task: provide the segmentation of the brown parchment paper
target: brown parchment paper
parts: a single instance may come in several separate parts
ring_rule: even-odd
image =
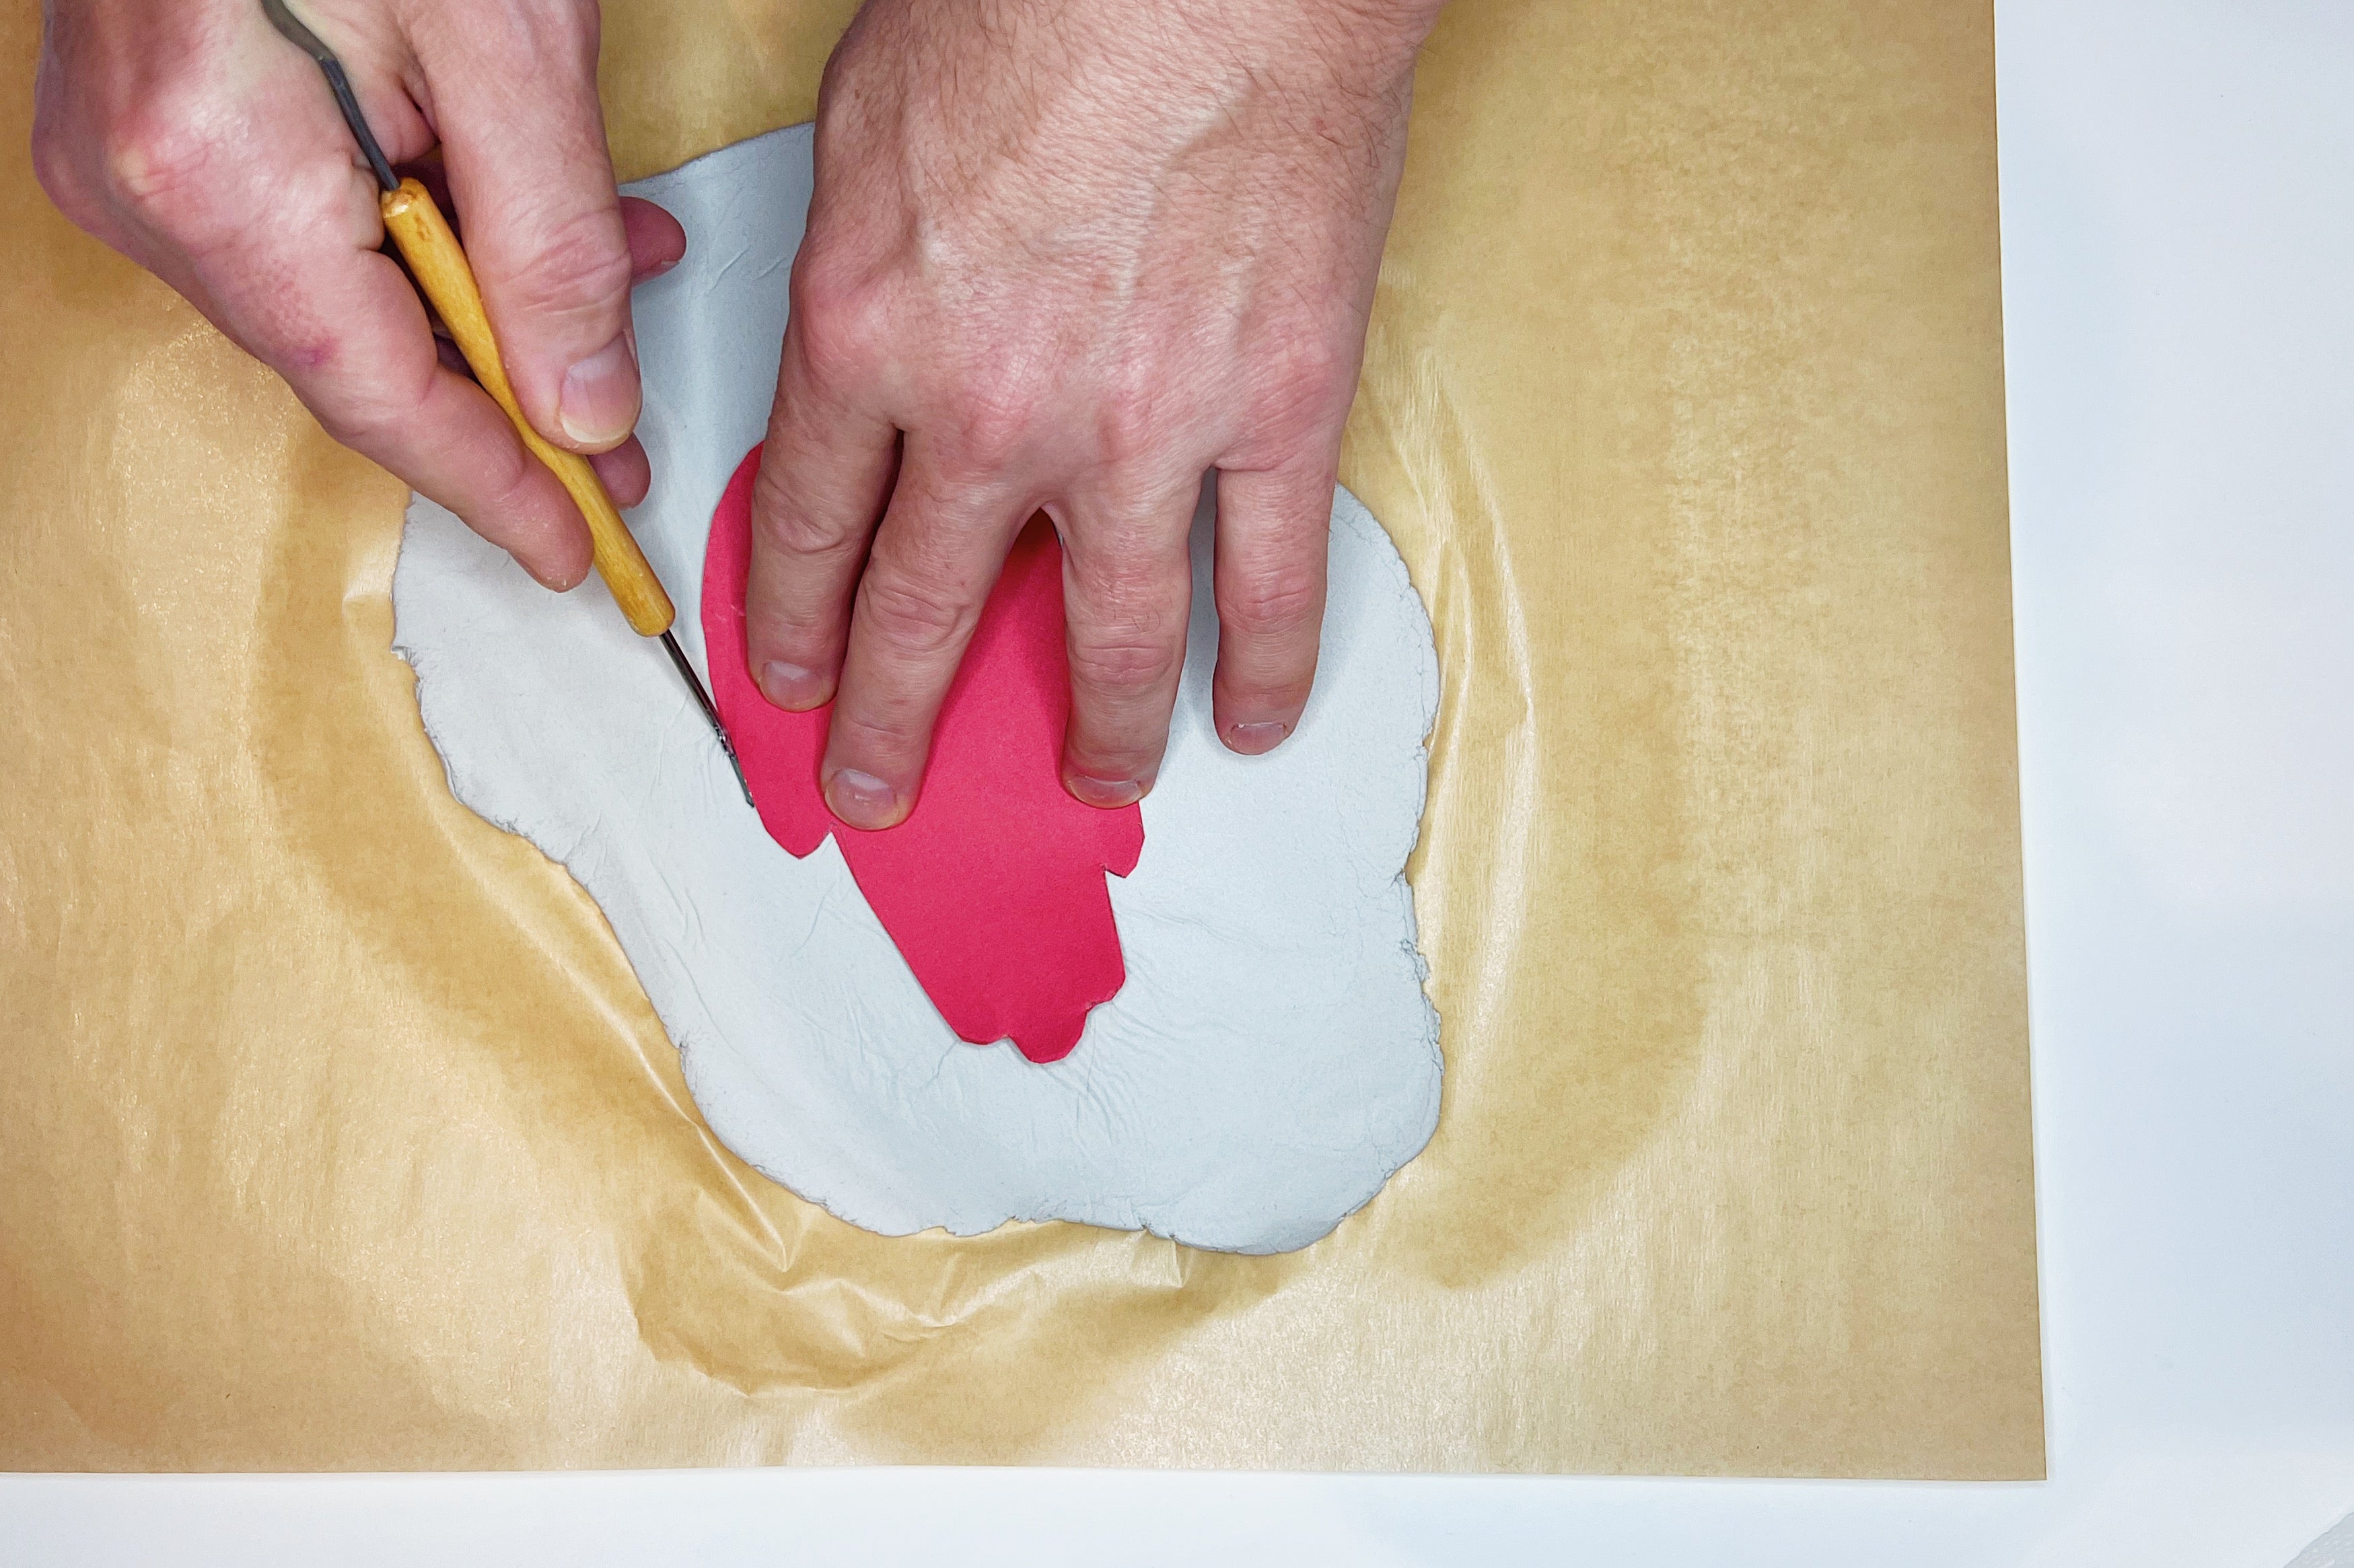
[[[1449,1074],[1438,1136],[1370,1207],[1301,1255],[1243,1259],[1066,1224],[881,1240],[769,1186],[716,1144],[600,913],[557,867],[454,804],[387,640],[402,489],[323,438],[286,393],[158,284],[69,229],[39,196],[25,156],[37,7],[5,0],[0,526],[0,1463],[25,1468],[497,1467],[869,1460],[2029,1478],[2042,1468],[2001,408],[1990,19],[1985,0],[1458,0],[1431,45],[1344,477],[1395,535],[1435,614],[1447,683],[1415,886]],[[844,0],[613,0],[603,80],[624,178],[808,115]]]

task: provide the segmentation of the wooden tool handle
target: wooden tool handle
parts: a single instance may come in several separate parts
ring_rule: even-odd
[[[570,494],[591,531],[595,566],[634,630],[653,637],[671,628],[674,607],[587,459],[547,442],[530,424],[514,397],[467,258],[429,191],[412,177],[381,196],[382,219],[415,278],[443,320],[482,386],[506,412],[525,446],[553,471]]]

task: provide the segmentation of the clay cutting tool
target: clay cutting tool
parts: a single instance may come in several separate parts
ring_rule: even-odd
[[[557,476],[591,530],[594,565],[634,631],[658,639],[717,737],[748,803],[753,800],[741,765],[708,694],[673,634],[675,608],[588,459],[547,442],[530,424],[513,392],[470,262],[443,214],[422,183],[397,175],[367,124],[340,59],[280,0],[260,0],[272,26],[317,63],[354,137],[380,186],[380,208],[385,228],[422,291],[438,312],[479,383],[505,412],[526,448]]]

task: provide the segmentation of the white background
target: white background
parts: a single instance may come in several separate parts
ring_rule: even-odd
[[[2052,1480],[2001,1486],[909,1471],[336,1479],[16,1478],[0,1480],[0,1563],[213,1564],[857,1561],[862,1563],[1562,1563],[2283,1565],[2354,1506],[2354,4],[2335,0],[2020,0],[1999,9],[2003,200],[2041,1230]]]

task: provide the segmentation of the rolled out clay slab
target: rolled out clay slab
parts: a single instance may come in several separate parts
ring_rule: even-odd
[[[1193,531],[1195,585],[1187,662],[1164,771],[1142,807],[1145,843],[1132,874],[1108,881],[1128,978],[1062,1062],[1032,1064],[1007,1042],[974,1046],[951,1033],[860,894],[832,839],[799,860],[769,837],[657,644],[633,636],[599,583],[552,596],[431,503],[411,503],[395,580],[396,650],[415,668],[421,715],[459,800],[562,863],[599,904],[680,1053],[687,1083],[714,1131],[750,1165],[849,1222],[883,1234],[984,1232],[1010,1220],[1061,1219],[1157,1233],[1199,1247],[1265,1254],[1308,1245],[1367,1201],[1427,1141],[1438,1114],[1441,1060],[1404,868],[1418,831],[1438,676],[1429,620],[1394,546],[1363,507],[1343,491],[1334,497],[1323,663],[1300,729],[1270,757],[1235,758],[1215,740],[1209,705],[1215,638],[1207,500]],[[709,523],[733,471],[763,433],[787,312],[787,278],[811,188],[811,131],[802,126],[741,143],[630,188],[676,213],[690,237],[686,261],[635,299],[654,492],[630,521],[678,606],[677,637],[705,671],[699,599]]]

